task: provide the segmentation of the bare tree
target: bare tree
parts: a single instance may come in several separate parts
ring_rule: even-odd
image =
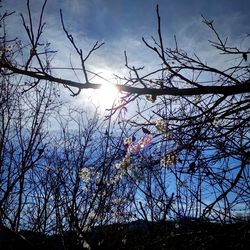
[[[52,100],[54,95],[53,91],[49,90],[49,86],[44,85],[34,89],[34,91],[24,94],[18,83],[10,76],[2,78],[1,86],[1,159],[1,198],[0,203],[2,220],[8,221],[13,229],[18,230],[20,225],[21,215],[23,208],[23,204],[27,202],[25,200],[29,191],[27,188],[28,176],[29,172],[33,170],[41,159],[46,149],[47,141],[46,143],[47,132],[45,128],[47,120],[47,115],[54,105]]]
[[[56,173],[55,168],[51,177],[59,186],[53,189],[55,201],[54,208],[57,214],[54,218],[58,219],[57,230],[64,228],[66,219],[70,229],[78,227],[79,233],[87,225],[105,224],[112,220],[111,213],[107,212],[113,197],[125,191],[128,201],[131,194],[135,195],[132,206],[122,205],[116,212],[122,207],[135,212],[145,219],[156,220],[174,216],[208,217],[223,220],[234,218],[233,210],[240,206],[248,206],[249,200],[249,104],[250,81],[248,59],[249,49],[243,50],[228,44],[217,31],[214,22],[203,17],[203,22],[216,38],[209,43],[223,56],[236,57],[223,68],[216,68],[208,64],[195,54],[188,53],[180,48],[175,38],[175,48],[169,48],[164,45],[161,28],[161,18],[157,5],[158,36],[150,42],[143,38],[145,48],[151,50],[160,61],[160,67],[152,72],[144,73],[143,68],[131,65],[125,52],[125,67],[130,71],[128,76],[120,77],[121,84],[115,85],[124,95],[121,99],[121,103],[110,110],[108,129],[99,134],[100,141],[96,145],[98,149],[89,144],[92,130],[81,131],[79,120],[73,120],[79,129],[78,134],[70,134],[67,122],[62,124],[62,139],[64,146],[62,151],[55,152],[56,164],[69,164],[74,177],[64,174],[68,172]],[[49,45],[44,43],[43,35],[44,23],[43,18],[46,2],[42,5],[38,27],[33,26],[32,13],[27,0],[28,22],[23,15],[21,18],[28,37],[28,46],[22,46],[17,39],[7,39],[7,32],[1,39],[1,57],[0,66],[3,77],[11,75],[27,77],[29,84],[24,90],[29,93],[41,86],[43,81],[62,84],[74,97],[82,90],[90,88],[95,89],[100,88],[101,84],[90,79],[97,74],[88,70],[87,62],[91,55],[103,45],[96,42],[85,55],[68,30],[61,11],[61,24],[68,40],[79,57],[84,81],[77,82],[55,76],[49,60],[55,52]],[[93,165],[93,173],[101,173],[99,186],[93,179],[90,183],[90,193],[96,192],[95,196],[90,199],[88,192],[79,199],[78,195],[83,185],[79,177],[85,163],[89,166],[83,172],[87,178]],[[113,178],[118,174],[126,176],[118,188],[107,184],[108,179]],[[137,107],[135,114],[126,112],[128,106],[136,101]],[[120,127],[121,134],[115,140],[110,133]],[[140,194],[145,202],[138,203],[136,194]],[[10,17],[8,13],[1,17],[1,22]],[[111,120],[116,117],[115,127],[111,128]],[[66,197],[66,204],[63,209],[60,202]],[[85,210],[84,216],[78,217],[77,212]],[[94,210],[93,220],[89,220],[89,213]],[[95,130],[93,119],[88,125]],[[22,182],[19,176],[18,182],[22,188]],[[79,156],[86,154],[85,161]],[[92,154],[90,163],[86,160]],[[125,190],[126,184],[129,184],[129,190]],[[87,139],[83,144],[81,137]],[[37,144],[32,140],[32,146]],[[44,213],[39,211],[40,217]],[[19,204],[23,203],[19,198]]]

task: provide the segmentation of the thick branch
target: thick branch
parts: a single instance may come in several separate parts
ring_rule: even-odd
[[[140,88],[131,86],[121,85],[119,84],[115,86],[122,92],[126,92],[132,94],[161,96],[165,95],[180,96],[190,96],[210,94],[223,95],[232,95],[239,94],[250,93],[250,80],[249,80],[239,85],[225,86],[208,86],[210,85],[205,86],[188,88],[184,88],[166,87],[162,89],[152,88]],[[31,77],[36,79],[49,81],[65,85],[69,87],[74,87],[80,89],[99,89],[101,86],[101,84],[91,83],[83,83],[69,80],[55,77],[51,75],[41,72],[32,71],[21,69],[9,64],[8,62],[0,61],[0,67],[7,69],[11,71],[11,73],[19,74]]]

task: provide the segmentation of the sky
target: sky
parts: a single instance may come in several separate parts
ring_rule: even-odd
[[[60,20],[59,10],[62,9],[66,27],[74,37],[78,45],[87,53],[96,41],[105,42],[105,45],[90,58],[88,68],[96,72],[100,72],[110,81],[116,83],[112,73],[121,75],[125,74],[126,70],[124,66],[124,50],[126,50],[131,65],[140,66],[146,66],[145,69],[149,71],[153,68],[159,66],[159,61],[144,45],[141,38],[145,37],[149,42],[152,36],[156,37],[157,31],[156,5],[159,4],[160,11],[162,22],[162,30],[165,46],[173,46],[174,38],[176,34],[179,46],[188,51],[199,55],[206,60],[214,61],[212,48],[208,44],[207,40],[212,38],[211,34],[202,22],[201,14],[207,18],[214,20],[214,24],[224,37],[228,36],[230,45],[240,44],[241,48],[248,47],[250,39],[244,39],[250,32],[250,0],[240,0],[236,1],[230,0],[157,0],[48,0],[45,12],[45,20],[46,24],[43,38],[51,43],[52,48],[59,50],[53,62],[54,66],[62,67],[70,65],[70,59],[75,67],[79,66],[80,62],[63,32]],[[27,14],[26,5],[26,0],[2,0],[3,9],[16,10],[16,15],[9,20],[8,29],[10,34],[20,37],[24,36],[24,30],[21,24],[19,13]],[[34,19],[38,18],[43,1],[41,0],[30,0],[31,9]],[[65,77],[75,78],[74,74],[69,76],[69,72],[59,72]]]
[[[154,33],[156,24],[155,8],[158,3],[163,21],[163,25],[167,32],[172,33],[177,33],[181,30],[188,29],[188,31],[192,31],[192,24],[197,21],[201,20],[200,15],[202,14],[216,21],[221,22],[220,26],[237,35],[242,32],[246,32],[244,29],[248,26],[250,17],[250,4],[248,0],[240,0],[236,1],[230,0],[179,0],[175,1],[165,0],[48,0],[46,11],[47,16],[50,16],[50,20],[54,19],[54,22],[59,22],[59,8],[63,10],[65,18],[70,22],[71,29],[76,32],[79,32],[87,36],[88,38],[97,40],[114,41],[114,39],[120,39],[126,36],[134,36],[139,39],[143,36]],[[3,5],[18,12],[24,12],[26,7],[26,0],[3,0]],[[38,12],[44,0],[29,0],[34,13]]]
[[[216,27],[223,37],[229,37],[229,45],[239,45],[241,49],[248,48],[250,39],[244,39],[250,32],[250,0],[139,0],[48,0],[45,12],[45,20],[46,24],[43,39],[50,42],[52,49],[59,50],[53,61],[53,67],[70,67],[70,60],[75,68],[80,66],[79,58],[75,54],[62,29],[59,10],[62,9],[66,27],[73,36],[78,44],[86,54],[96,41],[105,42],[105,45],[92,56],[87,64],[87,68],[95,72],[100,73],[112,83],[116,83],[117,79],[112,75],[113,73],[121,75],[126,74],[124,55],[126,49],[130,65],[145,66],[145,70],[150,71],[155,67],[159,67],[160,61],[145,46],[142,41],[142,36],[150,42],[151,36],[157,36],[157,28],[156,5],[159,4],[165,46],[173,46],[175,34],[180,47],[192,53],[194,52],[206,61],[216,62],[217,55],[207,41],[213,38],[207,27],[202,22],[201,15],[213,20]],[[25,33],[21,23],[20,13],[27,15],[26,0],[2,0],[3,10],[16,11],[14,16],[9,19],[7,30],[12,37],[24,38]],[[33,18],[37,20],[43,2],[42,0],[30,0]],[[69,101],[87,105],[89,100],[82,94],[76,98],[71,98],[70,93],[66,92],[65,96]],[[76,76],[68,71],[59,71],[59,76],[74,80],[82,79],[80,73]],[[218,60],[217,65],[222,66],[222,62]],[[98,83],[102,79],[92,79]]]

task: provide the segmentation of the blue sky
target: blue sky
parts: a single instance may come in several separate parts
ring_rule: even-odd
[[[72,30],[78,32],[82,32],[89,37],[93,39],[104,40],[111,40],[116,39],[127,34],[134,35],[139,37],[154,33],[156,24],[155,7],[158,2],[164,26],[167,32],[176,33],[187,26],[195,20],[201,20],[200,15],[202,14],[219,22],[221,27],[227,27],[228,30],[237,35],[247,31],[245,29],[250,22],[250,2],[247,0],[240,0],[236,1],[230,0],[179,0],[175,1],[169,0],[48,0],[46,14],[53,17],[55,21],[59,21],[59,9],[62,8],[65,18],[69,20]],[[25,12],[26,0],[3,0],[3,5],[9,9],[13,9],[19,12]],[[37,12],[43,1],[41,0],[30,0],[34,12]]]
[[[236,1],[230,0],[181,0],[177,1],[163,0],[48,0],[46,11],[46,18],[47,26],[52,35],[54,28],[56,32],[61,31],[59,13],[59,9],[63,9],[66,24],[70,31],[77,36],[81,36],[81,38],[90,41],[100,40],[106,42],[106,47],[120,50],[122,56],[123,49],[129,49],[133,44],[131,40],[136,41],[140,44],[142,36],[146,38],[156,34],[156,19],[155,8],[157,3],[159,3],[164,35],[170,40],[175,34],[180,42],[190,38],[194,39],[203,37],[206,42],[204,35],[207,30],[201,23],[201,14],[209,18],[214,19],[218,29],[233,39],[250,33],[249,22],[250,24],[250,2],[247,0],[240,0]],[[19,13],[25,13],[26,0],[3,0],[4,8],[15,10]],[[36,17],[43,0],[30,0],[34,15]]]
[[[157,2],[159,4],[162,21],[162,29],[165,40],[165,44],[170,47],[173,42],[173,36],[176,35],[179,45],[190,52],[194,52],[207,61],[211,61],[215,62],[214,57],[217,61],[218,56],[207,43],[207,39],[211,39],[211,34],[201,21],[201,13],[209,19],[213,19],[216,26],[223,37],[228,36],[230,45],[239,45],[243,48],[248,46],[250,39],[243,40],[250,31],[250,0],[181,0],[177,1],[163,0],[70,0],[48,0],[45,16],[46,25],[43,39],[51,42],[53,48],[59,51],[53,62],[54,66],[69,66],[70,58],[75,67],[79,67],[80,63],[72,48],[67,40],[60,23],[59,8],[63,10],[65,21],[65,25],[75,38],[78,45],[86,52],[98,40],[105,43],[105,46],[102,48],[91,58],[87,67],[97,73],[102,72],[111,82],[117,83],[111,73],[117,73],[121,75],[125,72],[123,52],[125,49],[128,54],[130,63],[136,66],[146,65],[145,70],[151,71],[153,67],[159,67],[159,61],[143,44],[141,38],[150,39],[151,35],[156,36],[157,32],[156,14],[155,10]],[[23,37],[24,30],[21,24],[19,13],[26,13],[26,0],[3,0],[3,9],[16,10],[16,15],[11,18],[7,28],[12,37]],[[35,19],[38,17],[40,8],[43,2],[42,0],[30,0],[33,15]],[[69,79],[77,80],[72,72],[64,71],[57,73]],[[217,65],[222,65],[223,61],[218,60]],[[80,100],[74,97],[69,100]],[[79,99],[84,100],[81,95]],[[69,96],[68,91],[65,96]]]
[[[156,23],[155,12],[155,8],[157,3],[159,4],[162,18],[166,29],[170,32],[177,33],[179,29],[187,25],[194,20],[200,20],[200,15],[202,14],[210,18],[220,21],[224,20],[223,27],[227,26],[236,33],[241,32],[240,27],[244,28],[250,21],[250,4],[248,0],[233,1],[231,0],[212,0],[208,1],[204,0],[181,0],[177,1],[163,0],[79,0],[50,1],[49,0],[48,7],[50,14],[58,13],[58,8],[62,8],[66,17],[72,21],[72,28],[84,32],[93,39],[100,39],[111,40],[127,34],[131,34],[139,36],[144,36],[150,33],[154,32]]]
[[[92,38],[99,39],[114,39],[127,33],[134,34],[141,36],[154,31],[156,18],[155,17],[155,7],[158,2],[162,17],[166,28],[171,32],[177,33],[179,29],[196,19],[200,20],[200,15],[202,14],[213,19],[224,20],[223,26],[228,26],[237,33],[242,30],[237,30],[232,27],[232,22],[234,22],[235,28],[243,28],[249,23],[250,5],[249,0],[241,0],[237,1],[227,0],[212,0],[208,1],[204,0],[176,0],[178,1],[162,0],[75,0],[53,1],[48,0],[48,13],[53,15],[58,14],[58,9],[62,8],[67,18],[71,20],[73,29],[80,30]],[[33,5],[38,5],[39,1],[33,1]],[[21,3],[26,1],[17,1]]]

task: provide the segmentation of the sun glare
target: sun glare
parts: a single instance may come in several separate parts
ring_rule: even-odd
[[[91,81],[99,83],[101,87],[98,89],[85,89],[87,90],[81,92],[79,101],[81,102],[85,102],[85,104],[90,104],[91,107],[93,105],[92,104],[100,110],[98,111],[105,112],[105,110],[110,109],[115,105],[119,104],[121,99],[122,95],[118,88],[117,88],[115,84],[112,84],[112,82],[117,82],[113,72],[109,71],[110,70],[96,68],[95,71],[99,72],[97,76],[96,74],[91,80]],[[117,76],[119,73],[118,71]]]
[[[100,89],[93,91],[93,93],[91,96],[91,98],[92,102],[100,108],[102,109],[106,109],[110,108],[115,104],[118,102],[120,94],[119,91],[115,85],[108,83],[103,83]]]

